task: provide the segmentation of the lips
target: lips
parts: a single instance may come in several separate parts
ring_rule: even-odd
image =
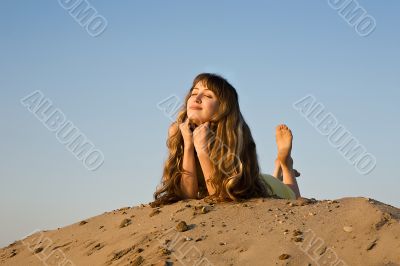
[[[195,106],[191,106],[190,109],[195,110],[202,110],[202,108],[200,107]]]

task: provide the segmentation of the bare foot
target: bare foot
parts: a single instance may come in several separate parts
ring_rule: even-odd
[[[277,159],[278,159],[281,164],[281,166],[292,166],[293,162],[292,158],[291,157],[292,141],[293,137],[291,131],[286,125],[282,124],[276,127],[276,140],[278,151]]]

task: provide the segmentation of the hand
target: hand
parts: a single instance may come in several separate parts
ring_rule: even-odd
[[[187,117],[186,120],[182,123],[179,126],[180,131],[182,135],[184,142],[184,146],[187,147],[192,147],[194,144],[193,138],[193,134],[189,126],[189,120]]]
[[[198,155],[201,154],[209,154],[208,146],[210,129],[209,128],[209,122],[207,122],[200,125],[194,129],[193,134],[193,138],[194,146]]]

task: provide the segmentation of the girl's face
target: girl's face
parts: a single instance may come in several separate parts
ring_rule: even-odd
[[[216,96],[213,92],[203,85],[201,81],[199,81],[192,90],[191,95],[187,103],[187,115],[189,119],[190,119],[197,125],[210,121],[212,117],[216,114],[218,110],[219,104],[218,100]]]

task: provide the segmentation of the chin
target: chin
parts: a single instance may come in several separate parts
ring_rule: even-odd
[[[200,117],[193,115],[189,114],[188,117],[191,122],[197,125],[199,125],[205,122],[204,119],[203,119]]]
[[[198,126],[199,125],[203,123],[202,120],[191,117],[191,118],[188,119],[193,123]]]
[[[207,116],[202,115],[204,114],[200,114],[193,110],[188,110],[187,113],[188,118],[195,124],[198,125],[202,124],[208,121],[210,121],[210,118]]]

